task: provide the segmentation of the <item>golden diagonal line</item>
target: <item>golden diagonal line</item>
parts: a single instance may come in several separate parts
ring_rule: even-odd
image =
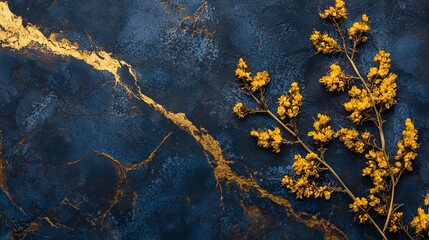
[[[80,49],[77,44],[73,43],[66,39],[57,40],[58,35],[53,34],[49,37],[45,37],[37,27],[29,23],[23,27],[22,18],[13,14],[5,2],[0,2],[0,43],[3,48],[8,48],[14,51],[32,50],[45,54],[77,59],[83,61],[97,70],[110,72],[113,76],[116,83],[124,88],[129,95],[144,102],[160,113],[178,127],[192,136],[200,146],[214,158],[212,164],[218,187],[223,180],[227,184],[235,183],[241,190],[246,191],[250,189],[256,190],[260,197],[269,199],[285,208],[287,214],[295,220],[304,224],[308,227],[320,230],[328,237],[342,239],[346,238],[346,234],[326,220],[320,219],[305,213],[298,214],[294,212],[289,201],[279,196],[273,195],[259,185],[254,180],[240,176],[233,172],[227,161],[222,154],[222,150],[218,142],[203,128],[198,128],[186,117],[184,113],[175,113],[168,111],[161,105],[156,102],[151,98],[143,94],[139,85],[137,78],[130,65],[123,61],[112,57],[112,54],[104,51],[91,51]],[[119,72],[124,66],[127,67],[129,72],[134,80],[134,86],[131,86],[122,81]],[[135,93],[132,89],[133,87],[137,89]]]

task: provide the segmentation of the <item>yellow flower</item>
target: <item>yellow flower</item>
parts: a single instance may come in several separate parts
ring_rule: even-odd
[[[304,175],[297,179],[295,179],[287,175],[285,175],[281,182],[290,192],[295,193],[296,197],[300,199],[304,198],[304,197],[308,198],[312,197],[315,198],[320,198],[324,197],[328,201],[331,197],[332,190],[331,189],[330,191],[328,186],[321,186],[317,185],[314,181],[310,181],[307,176]]]
[[[259,72],[257,72],[256,76],[252,77],[250,72],[248,70],[248,66],[246,62],[243,58],[240,58],[237,64],[237,68],[235,72],[237,78],[241,80],[247,84],[250,84],[251,89],[252,93],[266,86],[270,81],[269,75],[267,71]]]
[[[368,207],[368,200],[364,197],[361,198],[357,197],[353,200],[355,201],[351,204],[349,204],[349,209],[350,207],[353,211],[353,212],[357,213],[361,224],[367,221],[368,219],[368,213],[367,215],[366,210]]]
[[[294,156],[294,160],[295,160],[292,166],[294,170],[296,175],[314,176],[318,176],[319,169],[319,165],[317,162],[317,155],[313,153],[309,153],[305,158],[298,154]]]
[[[349,92],[349,96],[351,96],[351,98],[349,102],[344,103],[344,106],[347,111],[352,112],[349,116],[349,117],[352,121],[356,123],[360,123],[363,119],[366,113],[371,107],[371,101],[370,97],[368,93],[365,89],[360,89],[355,86],[352,86],[351,90]]]
[[[238,118],[244,118],[249,112],[250,114],[250,109],[243,104],[242,102],[238,102],[233,108],[233,112],[237,115]]]
[[[339,91],[344,91],[345,86],[349,79],[346,76],[339,65],[337,64],[331,64],[330,68],[331,70],[329,74],[329,75],[324,76],[318,81],[321,83],[326,86],[327,90],[331,92],[336,91],[341,92]]]
[[[241,80],[246,81],[250,81],[252,80],[251,73],[247,71],[248,67],[247,63],[246,62],[243,58],[240,58],[237,64],[237,68],[235,72],[236,77]]]
[[[349,30],[348,29],[349,39],[351,40],[355,43],[357,44],[361,42],[366,42],[367,40],[367,36],[365,35],[370,29],[368,18],[369,17],[365,14],[363,14],[360,22],[355,22]]]
[[[319,16],[323,19],[329,19],[333,21],[337,21],[340,22],[347,18],[347,13],[344,0],[336,0],[335,2],[335,6],[331,6],[327,9],[320,13],[319,12]]]
[[[366,210],[368,207],[368,200],[365,198],[364,197],[360,198],[356,197],[353,203],[349,204],[349,209],[350,207],[353,211],[353,212],[357,213],[357,214],[359,218],[359,222],[362,223],[366,222],[368,219],[368,213],[367,215]]]
[[[339,139],[342,143],[343,142],[346,147],[350,150],[357,153],[363,153],[371,135],[369,132],[365,132],[361,134],[361,140],[359,137],[359,133],[356,129],[342,128],[340,130],[335,133],[335,137]]]
[[[240,58],[238,64],[237,62],[237,67],[243,69],[248,69],[248,66],[246,62],[243,58]]]
[[[378,67],[374,67],[370,69],[370,71],[367,76],[371,81],[375,81],[375,80],[384,78],[388,75],[390,68],[391,64],[390,53],[383,51],[385,50],[380,50],[375,56],[373,60],[376,64],[377,62]]]
[[[252,88],[250,89],[254,92],[267,85],[270,81],[269,75],[267,71],[262,71],[264,72],[257,72],[256,76],[253,79],[250,84],[251,84]]]
[[[296,180],[286,175],[282,180],[282,185],[286,186],[291,192],[296,194],[297,198],[302,199],[305,195],[305,197],[309,197],[312,195],[311,186],[307,177],[306,176],[302,176],[302,177]]]
[[[300,89],[297,82],[292,82],[288,91],[288,95],[286,96],[280,96],[278,99],[278,105],[277,112],[280,118],[283,120],[287,117],[290,118],[295,118],[299,113],[300,108],[302,105],[302,100],[303,98],[300,92]]]
[[[282,179],[282,184],[293,193],[295,193],[297,198],[302,199],[303,197],[310,198],[310,197],[317,198],[324,198],[327,200],[329,200],[333,191],[336,191],[328,186],[324,185],[320,186],[313,181],[309,181],[311,177],[318,178],[320,169],[319,164],[317,160],[318,156],[314,153],[308,153],[305,158],[298,154],[294,156],[294,162],[292,166],[295,172],[295,175],[300,177],[296,179],[287,175]]]
[[[416,152],[419,145],[417,142],[418,138],[418,130],[416,130],[413,123],[408,117],[405,121],[405,128],[406,128],[402,133],[403,139],[398,142],[397,145],[397,149],[398,147],[397,153],[395,157],[395,161],[397,161],[402,167],[401,161],[403,162],[403,166],[406,170],[411,171],[413,170],[411,161],[415,159],[416,158],[418,154]]]
[[[330,118],[326,115],[322,114],[318,114],[318,120],[316,120],[313,124],[313,126],[314,130],[309,132],[308,136],[313,138],[313,139],[316,144],[320,144],[329,142],[332,138],[334,134],[333,129],[332,131],[331,126],[327,126],[327,124],[330,120]]]
[[[329,191],[324,191],[323,194],[324,192],[324,196],[326,200],[329,200],[331,197],[331,192]]]
[[[372,135],[368,132],[365,132],[361,134],[362,139],[365,140],[369,140],[371,136]]]
[[[375,103],[383,108],[388,109],[392,107],[396,102],[394,98],[396,95],[396,90],[397,86],[396,81],[397,75],[389,72],[391,64],[390,53],[380,50],[374,58],[374,62],[379,66],[375,67],[372,67],[369,72],[367,76],[371,83],[371,88]]]
[[[366,165],[367,165],[362,171],[362,176],[368,176],[371,178],[373,186],[370,190],[370,194],[374,195],[379,194],[386,190],[388,188],[387,186],[386,179],[389,175],[388,168],[389,165],[388,160],[383,152],[381,151],[370,150],[365,156],[367,160]],[[383,209],[379,209],[379,212],[383,212]]]
[[[336,41],[326,33],[322,34],[318,31],[314,31],[310,37],[310,39],[312,43],[318,52],[325,54],[332,53],[341,52],[341,49]]]
[[[424,197],[424,204],[425,206],[429,206],[429,195],[427,192]]]
[[[269,129],[265,131],[256,130],[252,130],[250,133],[251,136],[259,138],[258,139],[257,145],[263,148],[272,148],[274,152],[278,153],[280,152],[280,148],[283,143],[282,133],[281,133],[280,129],[276,127],[272,130]]]
[[[403,216],[403,212],[394,212],[391,217],[389,227],[389,232],[394,232],[394,233],[401,229],[400,228],[400,227]]]
[[[422,234],[423,232],[427,232],[429,228],[429,213],[426,213],[424,209],[420,208],[418,208],[417,211],[417,216],[415,216],[411,222],[411,226],[415,228],[417,234]]]
[[[396,95],[396,89],[397,85],[395,81],[397,77],[397,75],[393,73],[389,73],[389,75],[381,81],[381,84],[377,86],[374,86],[373,90],[372,90],[375,103],[380,105],[386,109],[387,109],[391,108],[395,103],[396,105],[396,101],[394,98]]]

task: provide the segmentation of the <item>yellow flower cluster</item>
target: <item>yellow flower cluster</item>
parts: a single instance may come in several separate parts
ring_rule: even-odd
[[[296,180],[291,177],[287,175],[282,179],[282,185],[283,185],[291,191],[291,192],[296,194],[297,198],[302,199],[303,197],[310,198],[310,197],[319,198],[323,197],[327,200],[331,199],[331,195],[332,191],[328,189],[330,188],[327,186],[319,186],[313,181],[309,182],[311,181],[306,176],[302,176]]]
[[[241,80],[247,81],[251,81],[252,79],[251,74],[252,73],[248,72],[248,66],[246,62],[243,58],[240,58],[237,64],[237,68],[235,72],[236,77]]]
[[[417,142],[418,138],[418,130],[416,130],[414,125],[411,119],[407,118],[405,122],[405,129],[402,133],[403,137],[397,144],[398,149],[395,158],[395,164],[394,173],[398,173],[401,169],[403,161],[403,168],[409,171],[413,170],[411,161],[418,157],[416,152],[419,145]]]
[[[308,131],[308,136],[313,138],[314,142],[317,144],[321,144],[329,142],[332,138],[334,134],[334,132],[331,128],[331,126],[327,126],[327,123],[331,120],[329,119],[331,118],[326,115],[322,114],[317,115],[318,119],[313,124],[313,126],[314,130],[309,132]]]
[[[370,194],[369,197],[370,201],[369,204],[378,214],[382,215],[386,215],[387,211],[386,209],[387,205],[385,205],[381,204],[381,199],[373,194]]]
[[[256,130],[252,130],[250,133],[251,136],[256,137],[258,138],[258,142],[257,145],[263,148],[272,148],[274,152],[279,153],[281,149],[280,149],[283,142],[282,134],[279,128],[278,129],[277,127],[272,130],[269,129],[265,131]]]
[[[331,37],[326,33],[322,34],[318,31],[314,31],[310,37],[310,39],[312,43],[318,52],[325,54],[333,53],[337,52],[341,52],[341,49],[336,41],[336,40]]]
[[[318,81],[321,83],[326,86],[327,90],[331,92],[336,91],[340,92],[344,90],[345,86],[349,79],[344,73],[341,68],[338,64],[331,64],[330,67],[330,71],[329,75],[324,76]]]
[[[429,194],[425,194],[424,200],[424,204],[425,206],[429,206]]]
[[[318,156],[314,153],[308,153],[305,158],[299,155],[294,156],[295,161],[292,166],[295,172],[295,176],[300,176],[297,180],[287,175],[282,179],[282,184],[292,192],[296,194],[297,198],[301,199],[304,197],[308,198],[312,197],[316,198],[323,197],[327,200],[329,200],[333,191],[327,186],[321,186],[317,185],[314,181],[310,181],[309,178],[313,176],[317,178],[319,175],[319,165],[317,161]]]
[[[411,222],[411,226],[415,228],[417,234],[421,234],[424,232],[428,232],[428,237],[429,235],[429,213],[425,213],[427,212],[422,208],[418,208],[417,211],[418,215],[414,217],[412,221]],[[427,208],[429,205],[429,194],[427,193],[424,198],[424,204]]]
[[[319,177],[318,176],[319,169],[318,168],[319,166],[317,162],[317,155],[314,153],[310,153],[304,158],[298,154],[294,156],[294,162],[292,165],[296,175],[313,176]]]
[[[375,208],[373,209],[378,213],[382,215],[386,213],[386,209],[380,205],[380,200],[377,196],[387,189],[388,189],[386,181],[386,176],[387,178],[389,173],[388,168],[389,165],[388,160],[382,151],[378,151],[370,150],[365,156],[367,160],[366,165],[368,166],[363,169],[362,176],[368,176],[372,179],[373,186],[370,190],[370,201],[371,199],[370,205]]]
[[[365,148],[369,142],[371,135],[369,132],[365,132],[360,135],[361,138],[359,138],[359,133],[356,129],[350,128],[352,129],[346,128],[341,128],[340,130],[335,133],[335,137],[340,139],[339,140],[343,142],[346,147],[350,150],[357,153],[363,153],[365,149]]]
[[[250,114],[251,109],[250,109],[241,102],[239,102],[233,107],[233,111],[237,116],[239,118],[244,118],[249,112]]]
[[[366,42],[367,40],[367,36],[364,34],[368,32],[369,32],[370,29],[368,17],[366,14],[363,14],[360,22],[355,22],[349,30],[348,29],[349,39],[351,40],[355,43]]]
[[[389,232],[393,232],[395,233],[399,230],[400,230],[402,220],[403,216],[403,212],[396,212],[391,215],[391,217],[389,227]]]
[[[373,194],[379,192],[378,190],[382,190],[385,188],[384,183],[384,179],[388,174],[387,168],[388,166],[388,161],[382,151],[378,151],[370,150],[365,156],[365,157],[368,161],[366,162],[367,166],[363,170],[363,176],[370,176],[373,180],[374,186],[378,189],[376,190],[378,191],[371,189],[370,193]]]
[[[252,78],[251,74],[252,73],[248,71],[248,66],[244,59],[240,58],[237,64],[237,68],[235,72],[237,78],[245,82],[249,82],[251,87],[251,91],[254,92],[266,86],[270,81],[271,80],[267,71],[259,72],[257,72],[256,76]]]
[[[411,224],[411,226],[415,228],[417,234],[422,234],[423,232],[427,232],[429,229],[429,213],[425,213],[427,212],[422,208],[418,208],[417,211],[417,216],[414,217],[410,224]],[[429,237],[429,234],[428,235]]]
[[[396,102],[394,98],[396,95],[396,90],[397,86],[396,81],[397,75],[389,72],[391,64],[390,53],[380,50],[373,59],[377,63],[378,67],[372,67],[368,74],[368,79],[372,82],[371,88],[375,103],[387,109],[391,108]]]
[[[278,103],[279,105],[277,109],[277,112],[280,118],[283,120],[287,117],[290,118],[294,118],[298,115],[300,108],[302,105],[302,100],[303,98],[300,92],[300,89],[297,82],[292,82],[288,91],[288,95],[286,96],[280,96],[278,99]]]
[[[343,0],[336,0],[335,6],[331,6],[327,9],[320,13],[319,12],[319,16],[323,19],[329,19],[333,21],[337,21],[340,22],[347,18],[347,12],[345,6],[345,1]]]
[[[391,65],[390,53],[383,51],[385,50],[380,50],[375,56],[373,60],[376,64],[377,62],[378,67],[374,67],[370,68],[370,70],[367,76],[369,80],[374,81],[382,79],[386,77],[389,73]]]
[[[352,112],[350,116],[348,117],[355,123],[359,123],[362,121],[363,117],[367,111],[371,108],[371,101],[370,97],[368,93],[365,89],[359,89],[358,87],[354,86],[353,86],[349,92],[349,96],[351,96],[351,98],[349,102],[344,103],[344,106],[347,111]]]
[[[359,210],[364,209],[366,209],[368,206],[368,202],[366,198],[364,197],[360,198],[358,197],[357,196],[352,204],[349,204],[349,209],[350,207],[353,211],[354,212],[359,212]]]
[[[392,73],[391,73],[385,78],[384,78],[380,85],[373,88],[372,90],[374,98],[376,104],[379,104],[386,109],[388,109],[392,107],[396,102],[397,101],[393,98],[396,96],[396,88],[397,86],[396,81],[397,75]]]
[[[379,66],[371,68],[368,75],[371,85],[370,84],[373,99],[375,104],[383,108],[388,109],[392,107],[396,102],[394,98],[396,95],[396,82],[397,75],[393,73],[389,73],[390,65],[390,54],[382,50],[380,50],[378,54],[374,57],[374,60]],[[344,103],[344,106],[347,111],[352,112],[349,118],[356,123],[360,123],[363,119],[368,111],[372,106],[373,103],[368,92],[364,89],[360,89],[354,85],[349,92],[351,99],[349,102]]]
[[[267,85],[270,81],[271,80],[267,71],[262,71],[264,72],[257,72],[256,76],[253,79],[250,83],[252,87],[251,89],[253,92],[258,90],[263,87]]]
[[[368,207],[368,200],[364,197],[360,198],[359,197],[355,198],[353,203],[351,204],[349,204],[349,209],[350,207],[353,211],[354,212],[358,214],[359,219],[360,223],[363,223],[367,221],[368,219],[368,213],[367,215],[366,210]]]

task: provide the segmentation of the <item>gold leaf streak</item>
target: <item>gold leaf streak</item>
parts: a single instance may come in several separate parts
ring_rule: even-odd
[[[135,206],[137,199],[138,196],[136,192],[134,190],[133,194],[132,203],[132,221],[134,221],[135,217]]]
[[[22,18],[13,14],[5,2],[0,2],[0,41],[2,46],[17,51],[24,49],[36,50],[42,53],[57,55],[64,57],[71,57],[83,61],[97,70],[110,72],[113,76],[116,84],[121,85],[129,95],[141,100],[163,115],[177,126],[192,136],[202,147],[206,151],[212,155],[214,160],[211,164],[214,169],[214,174],[219,187],[222,180],[228,183],[236,183],[243,191],[247,188],[252,188],[256,189],[260,196],[269,199],[285,208],[288,214],[296,220],[305,224],[309,227],[321,230],[327,235],[336,235],[347,236],[333,225],[324,220],[317,220],[316,218],[306,219],[301,218],[301,215],[294,213],[289,201],[281,197],[271,194],[260,186],[254,181],[235,174],[229,166],[228,161],[224,159],[219,143],[203,128],[198,128],[186,117],[184,113],[175,113],[167,111],[164,107],[142,93],[137,78],[130,65],[123,61],[113,58],[110,53],[103,51],[94,51],[82,50],[75,44],[66,39],[56,40],[57,35],[53,34],[48,38],[43,35],[37,27],[29,23],[24,27],[22,23]],[[128,67],[129,72],[133,78],[137,92],[133,91],[130,86],[123,82],[119,74],[119,70],[124,66]]]
[[[174,21],[178,22],[176,27],[170,29],[171,31],[171,38],[163,44],[169,44],[173,42],[177,38],[180,33],[186,33],[190,34],[192,38],[198,33],[204,36],[208,36],[210,37],[214,35],[214,32],[210,31],[206,25],[207,22],[211,19],[209,15],[209,5],[208,0],[202,0],[200,5],[193,13],[185,7],[180,7],[177,2],[173,3],[169,0],[159,2],[164,6],[166,14],[171,14],[175,16],[183,16],[179,19],[175,17]]]
[[[122,199],[124,195],[124,191],[127,185],[128,178],[127,177],[127,171],[133,171],[138,169],[144,165],[148,164],[153,158],[159,149],[171,135],[173,132],[169,132],[149,155],[147,158],[138,163],[134,164],[130,166],[127,166],[117,159],[107,153],[94,150],[80,158],[74,161],[68,162],[67,161],[66,165],[73,165],[78,163],[85,159],[86,159],[93,155],[98,155],[108,160],[114,167],[117,175],[118,181],[115,191],[115,195],[111,201],[107,209],[102,212],[99,216],[99,219],[102,223],[107,216],[111,209]],[[137,197],[135,191],[134,193],[132,205],[133,209],[132,208],[133,217],[134,219],[134,205]]]
[[[35,232],[40,228],[41,224],[34,221],[27,226],[23,229],[18,231],[14,230],[9,239],[10,240],[18,240],[25,239],[29,233]]]
[[[61,201],[60,206],[68,206],[79,212],[82,216],[86,217],[85,220],[91,223],[91,226],[96,226],[96,220],[89,214],[82,211],[78,206],[73,203],[66,197]]]
[[[138,169],[142,166],[148,164],[153,158],[159,149],[166,140],[171,136],[172,132],[171,132],[167,134],[158,145],[149,155],[146,159],[140,162],[127,167],[125,167],[125,169],[128,173],[128,171],[133,171]]]
[[[80,209],[77,205],[73,204],[67,197],[65,198],[61,201],[60,206],[64,205],[65,206],[69,206],[74,209],[78,211],[80,211]]]
[[[26,216],[28,216],[24,210],[18,205],[15,202],[11,193],[10,192],[6,183],[6,177],[4,174],[4,168],[3,151],[2,147],[3,141],[2,133],[0,130],[0,187],[9,200],[12,204],[12,205],[18,209]]]
[[[59,227],[48,217],[46,216],[42,218],[44,219],[44,220],[49,223],[52,227],[57,228]]]
[[[49,216],[44,216],[43,213],[42,213],[37,216],[32,217],[30,222],[24,227],[19,230],[16,230],[16,228],[13,229],[12,234],[10,238],[10,240],[15,239],[25,239],[28,234],[29,233],[38,231],[42,224],[39,222],[43,220],[47,222],[51,227],[56,228],[65,228],[70,230],[74,230],[73,229],[59,223],[55,223]],[[52,211],[57,209],[59,206],[63,205],[63,203],[65,199],[61,202],[61,205],[56,206],[48,210],[48,211]]]

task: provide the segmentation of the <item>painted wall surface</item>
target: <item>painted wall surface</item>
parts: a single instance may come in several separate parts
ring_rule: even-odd
[[[317,55],[308,38],[314,29],[332,32],[333,27],[316,14],[332,1],[252,0],[197,0],[193,1],[153,0],[11,0],[0,2],[0,129],[3,135],[0,183],[0,239],[321,239],[379,239],[379,235],[370,224],[358,224],[347,206],[352,200],[344,193],[334,193],[331,200],[298,200],[281,185],[281,180],[291,169],[294,154],[305,152],[297,146],[284,146],[279,154],[257,147],[256,142],[249,134],[251,129],[272,127],[275,123],[262,115],[238,120],[231,109],[238,100],[252,106],[251,100],[239,92],[234,74],[237,58],[244,57],[255,71],[268,70],[272,79],[267,89],[268,101],[274,105],[279,95],[285,93],[293,80],[301,85],[304,101],[298,123],[304,136],[311,129],[313,118],[320,112],[332,116],[334,128],[352,125],[342,105],[348,99],[347,94],[329,94],[317,80],[328,71],[330,63],[345,62],[343,57]],[[396,142],[400,139],[404,120],[410,116],[419,131],[419,156],[414,165],[414,171],[405,175],[398,187],[397,202],[404,203],[405,221],[410,222],[429,187],[429,0],[364,0],[346,2],[349,15],[346,27],[359,20],[363,11],[370,17],[371,29],[368,42],[360,46],[356,61],[366,72],[373,65],[372,58],[381,49],[391,52],[393,72],[398,74],[397,105],[384,114],[388,152],[394,155]],[[367,196],[371,181],[360,176],[366,159],[347,151],[336,139],[329,146],[326,158],[358,196]],[[166,135],[168,136],[153,156],[149,157]],[[329,175],[325,175],[326,181],[335,180]]]

